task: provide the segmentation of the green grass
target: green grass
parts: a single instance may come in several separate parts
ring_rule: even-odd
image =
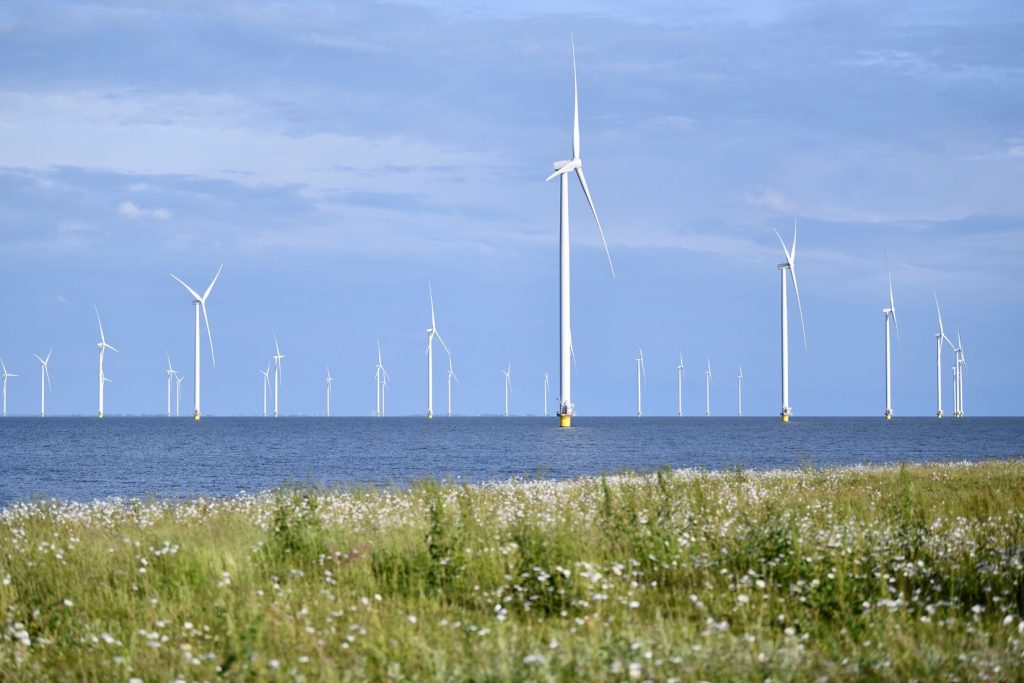
[[[0,680],[175,680],[589,680],[1022,680],[1024,667],[1024,461],[975,464],[728,473],[673,471],[561,482],[517,481],[477,486],[425,483],[406,491],[336,491],[308,488],[182,503],[136,502],[16,505],[0,512]]]

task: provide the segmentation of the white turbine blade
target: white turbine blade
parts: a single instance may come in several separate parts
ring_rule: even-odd
[[[49,360],[52,354],[52,346],[49,350],[44,363],[48,363]]]
[[[432,294],[432,286],[428,281],[428,290],[430,299],[431,317],[431,329],[436,331],[436,324],[434,304]]]
[[[101,344],[105,344],[105,338],[101,320],[100,321],[100,316],[98,312],[98,308],[94,306],[94,310],[95,310],[99,327],[101,338]]]
[[[37,354],[33,354],[37,359],[41,363],[45,365],[45,362],[43,358],[42,358]]]
[[[193,295],[194,299],[198,301],[202,299],[201,298],[198,293],[183,281],[172,273],[171,277],[180,283],[189,293]]]
[[[790,274],[792,278],[800,317],[803,339],[805,350],[807,349],[807,345],[806,332],[804,324],[804,320],[798,286],[796,276],[795,269],[791,262],[790,270]]]
[[[204,302],[209,295],[213,288],[222,271],[223,265],[221,265],[218,270],[214,278],[206,290],[202,298]]]
[[[773,230],[779,240],[782,247],[784,251],[786,257],[787,263],[791,263],[791,259],[789,251],[783,239],[777,230],[773,228]]]
[[[449,356],[451,355],[450,351],[442,337],[439,333],[435,331],[434,334],[438,339],[441,342],[442,346],[446,352]]]
[[[48,369],[48,366],[45,362],[43,366],[44,369],[44,373],[46,377],[48,387],[52,392],[52,385]]]
[[[583,172],[582,167],[577,167],[575,170],[593,214],[601,237],[613,278],[615,278],[615,273],[610,254],[601,223],[599,219]]]
[[[795,262],[796,253],[797,233],[797,223],[794,217],[794,233],[792,246],[789,252],[789,257],[791,268]]]
[[[933,296],[935,300],[938,318],[939,324],[939,333],[941,337],[945,338],[941,316],[941,312],[937,298],[937,294],[933,291]]]
[[[276,356],[280,356],[280,351],[277,337],[276,336],[276,331],[272,330],[275,346],[275,354]]]
[[[574,39],[571,35],[573,70],[574,92],[573,138],[572,139],[572,148],[573,158],[576,159],[580,157],[580,144],[579,121],[577,76],[575,54],[574,43]]]
[[[211,354],[211,360],[214,367],[216,366],[214,347],[212,339],[212,332],[209,324],[206,305],[205,304],[205,300],[200,302],[207,331],[207,334],[210,346]]]
[[[107,349],[111,350],[115,352],[119,352],[116,348],[108,344],[104,343],[103,346]]]

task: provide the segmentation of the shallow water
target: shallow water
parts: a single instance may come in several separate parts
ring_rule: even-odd
[[[1024,418],[901,418],[888,423],[878,418],[801,418],[784,425],[777,418],[725,417],[577,418],[572,429],[559,429],[554,418],[312,418],[242,418],[208,417],[197,423],[187,418],[58,418],[0,418],[0,505],[39,497],[83,501],[111,496],[170,497],[230,494],[264,489],[291,482],[402,484],[419,479],[449,477],[469,481],[494,480],[518,475],[562,478],[628,469],[651,470],[664,466],[719,469],[738,467],[764,468],[1005,458],[1024,456]]]

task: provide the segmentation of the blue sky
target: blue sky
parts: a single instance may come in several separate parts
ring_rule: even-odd
[[[796,415],[882,414],[882,309],[888,300],[883,249],[892,265],[902,340],[893,360],[896,415],[934,413],[934,289],[950,331],[962,330],[968,363],[967,411],[974,414],[1023,414],[1024,187],[1024,6],[1017,2],[839,3],[563,3],[556,13],[549,3],[433,3],[66,2],[42,0],[0,6],[0,245],[3,255],[1,355],[12,372],[8,410],[25,415],[39,410],[38,364],[31,356],[54,346],[48,413],[94,413],[98,305],[110,342],[121,350],[106,361],[108,413],[159,413],[165,406],[165,348],[185,375],[182,412],[191,411],[191,305],[169,272],[202,289],[222,262],[225,270],[208,304],[219,364],[203,367],[205,414],[247,414],[261,409],[261,376],[278,332],[285,358],[282,409],[291,415],[322,412],[325,362],[336,376],[334,414],[370,414],[377,337],[393,380],[388,412],[413,415],[425,411],[425,330],[429,322],[427,282],[433,282],[440,329],[455,354],[457,413],[496,413],[502,408],[502,367],[512,363],[514,413],[539,413],[545,370],[557,395],[557,184],[543,182],[553,162],[569,155],[571,112],[570,32],[575,34],[580,83],[582,155],[619,277],[612,280],[583,196],[573,187],[575,401],[580,415],[632,414],[637,343],[647,356],[647,412],[674,414],[677,352],[686,357],[685,411],[703,412],[703,367],[709,353],[715,374],[713,413],[734,413],[737,366],[744,365],[746,413],[771,415],[779,410],[777,228],[786,236],[799,220],[798,270],[810,346],[792,350],[792,404]],[[434,398],[445,401],[441,360]],[[947,368],[945,409],[953,410]]]

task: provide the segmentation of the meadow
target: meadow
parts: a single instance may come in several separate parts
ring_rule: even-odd
[[[182,501],[105,500],[86,504],[43,502],[10,505],[0,513],[0,680],[64,679],[116,681],[228,680],[752,680],[1021,680],[1024,674],[1024,460],[979,463],[764,471],[664,471],[560,481],[518,480],[479,485],[427,482],[406,489],[344,490],[299,486],[251,495]]]

